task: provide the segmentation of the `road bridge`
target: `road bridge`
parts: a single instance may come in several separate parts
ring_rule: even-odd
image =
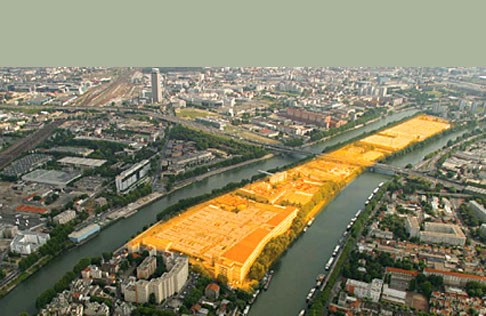
[[[388,175],[402,175],[420,178],[425,179],[435,184],[439,183],[446,187],[451,187],[455,189],[459,192],[462,192],[465,188],[465,186],[459,183],[453,181],[441,179],[428,175],[425,173],[413,170],[387,164],[380,163],[376,163],[375,165],[368,167],[368,171]]]

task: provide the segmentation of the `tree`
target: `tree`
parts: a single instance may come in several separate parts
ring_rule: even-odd
[[[152,305],[153,305],[157,304],[156,299],[156,297],[154,293],[151,293],[149,296],[148,303]]]
[[[87,267],[91,264],[91,259],[89,258],[83,258],[74,266],[73,271],[74,273],[78,274]]]
[[[129,262],[127,260],[123,260],[120,264],[120,268],[122,271],[126,271],[127,270],[129,266]]]
[[[219,274],[221,275],[218,275],[217,279],[218,283],[222,285],[226,285],[228,283],[228,279],[225,275]]]
[[[100,265],[102,260],[101,257],[94,257],[92,258],[91,259],[91,264],[98,265]]]
[[[486,296],[486,285],[480,283],[475,281],[471,281],[466,284],[466,290],[469,296],[474,297],[483,297],[485,294]]]
[[[184,301],[184,305],[189,308],[196,304],[202,296],[203,294],[201,290],[197,288],[195,288],[191,290],[185,298]]]
[[[420,292],[422,292],[427,298],[431,298],[430,297],[432,293],[433,289],[431,282],[427,281],[423,283],[422,284],[420,288]]]
[[[111,260],[110,259],[112,256],[113,255],[109,252],[104,252],[103,251],[102,256],[105,261]]]

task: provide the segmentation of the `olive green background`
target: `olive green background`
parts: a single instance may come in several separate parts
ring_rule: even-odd
[[[486,66],[485,23],[486,1],[450,0],[323,0],[319,1],[259,0],[232,1],[228,0],[185,0],[117,0],[0,0],[0,27],[1,31],[0,66],[52,66],[56,65],[101,66],[244,66],[248,65],[271,66],[388,66],[392,65],[465,66]]]

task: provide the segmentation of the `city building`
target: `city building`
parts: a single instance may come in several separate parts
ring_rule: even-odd
[[[452,245],[464,246],[466,242],[466,237],[459,226],[451,224],[436,223],[430,222],[426,222],[425,225],[424,230],[420,232],[420,241],[428,243],[434,243],[438,244],[442,243]]]
[[[68,238],[72,241],[76,243],[79,243],[83,241],[94,234],[100,231],[101,227],[97,224],[91,224],[79,230],[75,231],[68,235]]]
[[[26,181],[51,185],[63,188],[76,179],[80,178],[82,175],[78,171],[68,172],[61,171],[55,170],[37,169],[33,171],[23,176],[22,175],[22,180]]]
[[[127,193],[147,175],[150,169],[150,160],[144,160],[134,165],[127,170],[123,171],[120,175],[116,176],[115,181],[116,187],[118,193]]]
[[[435,269],[425,268],[423,272],[426,276],[432,275],[441,276],[443,279],[445,285],[460,287],[465,287],[468,282],[473,281],[481,283],[486,284],[486,276],[479,276],[475,275],[456,272],[446,271]]]
[[[158,303],[173,295],[181,290],[187,280],[189,274],[188,263],[188,258],[184,256],[185,257],[179,257],[175,260],[175,264],[169,271],[164,273],[161,277],[155,278],[149,281],[145,280],[137,280],[132,277],[126,283],[122,284],[121,290],[124,297],[125,301],[137,303],[147,303],[151,294],[155,294],[156,303]]]
[[[82,270],[81,273],[81,277],[84,279],[100,279],[107,275],[108,274],[97,267],[99,266],[91,265]]]
[[[79,168],[94,168],[99,167],[106,163],[106,160],[100,159],[83,158],[79,157],[73,157],[71,156],[67,157],[63,157],[63,158],[56,161],[62,165],[66,165],[73,166]]]
[[[160,72],[158,68],[153,68],[151,74],[152,97],[152,102],[155,103],[160,103],[162,100],[161,79],[161,77]]]
[[[106,316],[110,315],[110,309],[105,303],[93,302],[86,302],[85,305],[84,312],[83,310],[84,315],[89,316]]]
[[[9,238],[7,239],[14,238],[18,233],[18,226],[10,224],[8,224],[0,223],[0,238]]]
[[[157,260],[155,256],[147,256],[137,268],[137,278],[140,279],[149,279],[149,278],[155,271],[157,267]]]
[[[40,247],[46,243],[50,238],[49,234],[27,231],[21,231],[14,237],[10,244],[10,250],[15,253],[23,254],[24,255],[28,255],[36,251]]]
[[[391,288],[388,284],[384,284],[382,293],[381,298],[382,300],[390,302],[396,304],[400,304],[405,305],[406,303],[406,299],[407,293],[406,291],[398,290]]]
[[[458,291],[450,291],[448,292],[432,292],[429,302],[430,307],[429,312],[434,315],[465,315],[469,314],[480,315],[486,315],[486,301],[485,297],[469,297],[466,292]]]
[[[218,284],[215,283],[211,283],[206,286],[204,294],[206,298],[207,298],[210,300],[215,300],[219,298],[220,288]]]
[[[53,218],[53,222],[57,224],[64,224],[76,218],[76,211],[72,210],[67,210],[57,215]]]
[[[386,275],[390,275],[390,283],[389,283],[391,288],[404,291],[407,290],[410,283],[418,274],[418,272],[396,268],[390,267],[386,267],[385,271]]]
[[[480,235],[484,238],[486,238],[486,223],[483,223],[480,227]]]
[[[331,122],[332,118],[330,114],[326,113],[320,113],[312,112],[305,110],[297,108],[287,108],[286,113],[284,113],[285,116],[290,118],[296,121],[304,123],[311,124],[328,128],[331,126]]]
[[[63,146],[55,146],[57,147],[49,148],[48,151],[51,152],[66,153],[78,155],[85,157],[89,155],[94,152],[94,150],[89,148],[83,147]]]
[[[374,302],[379,302],[381,294],[383,285],[383,280],[379,279],[373,279],[371,283],[368,283],[352,279],[347,279],[345,287],[347,292],[359,298],[365,298],[369,299]]]
[[[473,200],[471,200],[468,204],[469,207],[475,214],[479,219],[480,221],[485,222],[486,222],[486,210],[483,205]]]
[[[227,122],[223,120],[210,117],[198,117],[197,119],[196,117],[196,122],[209,126],[211,126],[220,130],[224,130],[227,124]]]
[[[198,152],[192,154],[186,155],[176,158],[172,159],[170,162],[170,169],[175,170],[186,170],[192,167],[207,163],[215,159],[215,157],[212,152],[206,151]]]
[[[412,238],[417,237],[419,237],[420,233],[420,226],[417,217],[411,216],[407,216],[406,219],[405,224],[405,228],[407,232]]]

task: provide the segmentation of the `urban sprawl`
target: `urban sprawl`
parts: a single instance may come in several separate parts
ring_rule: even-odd
[[[143,68],[55,67],[47,68],[0,68],[0,296],[9,296],[20,283],[36,282],[29,277],[72,250],[103,238],[104,229],[143,213],[144,207],[213,176],[281,157],[292,157],[294,163],[271,170],[260,170],[239,183],[230,183],[203,196],[188,196],[160,209],[157,218],[134,235],[124,235],[125,243],[89,258],[81,258],[71,270],[47,283],[29,302],[42,315],[251,315],[256,299],[264,301],[282,255],[299,236],[316,227],[319,216],[338,193],[363,172],[375,172],[388,177],[369,196],[344,229],[337,245],[316,274],[315,286],[303,295],[300,315],[486,315],[486,176],[486,143],[484,119],[486,111],[486,68],[311,68],[262,68]],[[424,155],[419,163],[399,167],[388,162],[437,141],[452,134],[446,145]],[[388,125],[379,122],[390,118]]]

